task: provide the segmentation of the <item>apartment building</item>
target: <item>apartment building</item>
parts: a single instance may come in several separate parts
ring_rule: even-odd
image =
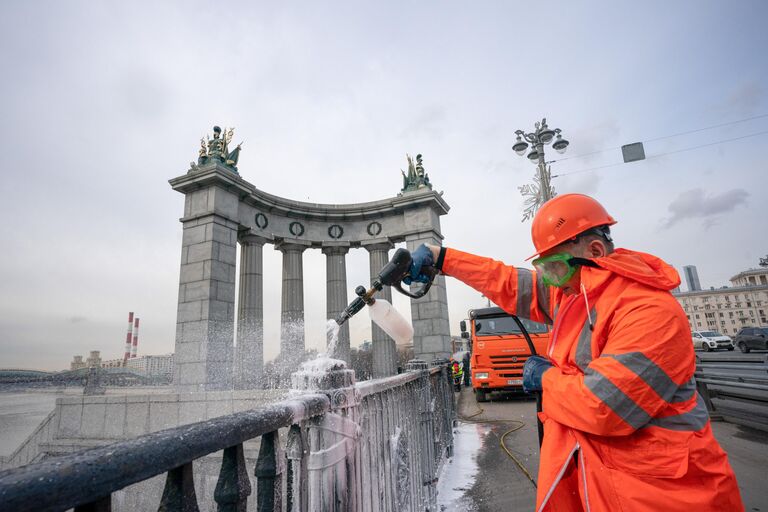
[[[748,270],[741,272],[730,279],[732,286],[715,289],[673,293],[683,308],[688,318],[691,330],[712,330],[727,335],[735,335],[741,327],[754,326],[768,326],[768,268]]]
[[[166,354],[164,355],[147,355],[128,359],[127,366],[143,372],[147,377],[156,377],[171,378],[173,375],[173,364],[174,354]]]

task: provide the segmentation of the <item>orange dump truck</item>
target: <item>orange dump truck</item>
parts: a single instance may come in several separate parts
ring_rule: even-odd
[[[518,325],[513,317],[498,307],[474,309],[469,312],[470,330],[466,331],[466,323],[462,321],[462,337],[469,337],[471,341],[472,353],[470,362],[472,383],[477,402],[486,402],[491,391],[505,391],[522,392],[522,373],[523,365],[530,354],[529,347]],[[549,340],[550,331],[547,325],[519,318],[530,335],[538,354],[545,354]]]

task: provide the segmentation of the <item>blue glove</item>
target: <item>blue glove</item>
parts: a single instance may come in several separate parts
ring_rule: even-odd
[[[432,252],[425,244],[422,244],[411,254],[412,262],[411,268],[408,276],[403,279],[403,283],[409,285],[415,282],[428,283],[431,279],[426,275],[421,272],[422,268],[427,267],[434,266],[434,260]]]
[[[526,361],[523,368],[523,388],[525,392],[529,393],[533,391],[542,391],[542,377],[544,373],[553,366],[549,360],[540,356],[530,356]]]

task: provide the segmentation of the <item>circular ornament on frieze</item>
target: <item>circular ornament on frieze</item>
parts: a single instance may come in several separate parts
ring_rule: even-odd
[[[290,223],[289,228],[290,233],[295,236],[299,236],[303,235],[305,230],[304,225],[299,222],[295,221]]]
[[[258,213],[255,217],[255,225],[261,229],[265,229],[268,225],[268,220],[266,216],[262,213]]]
[[[333,224],[335,225],[331,225],[328,229],[328,234],[331,238],[336,239],[338,239],[342,237],[344,232],[343,227],[337,224]]]
[[[382,230],[382,226],[379,222],[375,221],[372,222],[367,225],[367,231],[370,236],[376,236],[380,234]]]

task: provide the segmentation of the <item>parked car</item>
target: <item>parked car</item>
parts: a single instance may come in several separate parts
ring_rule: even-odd
[[[714,331],[693,331],[692,334],[694,349],[702,349],[708,352],[712,350],[721,349],[734,350],[734,345],[731,338]]]
[[[744,327],[736,334],[734,343],[744,353],[749,353],[751,349],[764,350],[768,350],[768,327]]]

